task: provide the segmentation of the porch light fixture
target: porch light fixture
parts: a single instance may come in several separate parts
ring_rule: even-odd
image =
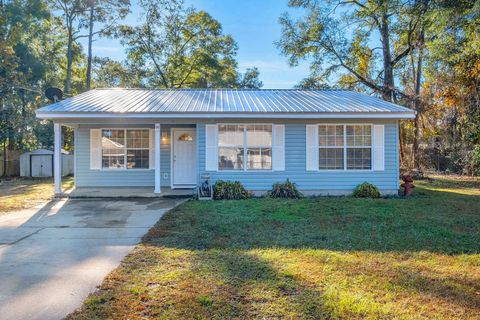
[[[164,144],[168,142],[168,133],[166,132],[162,132],[161,135],[161,140],[163,144],[164,142]]]

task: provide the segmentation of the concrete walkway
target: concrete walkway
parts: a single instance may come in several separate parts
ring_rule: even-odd
[[[114,269],[141,238],[159,219],[168,210],[179,204],[183,200],[163,199],[135,199],[113,200],[85,199],[67,199],[51,201],[40,209],[25,210],[0,217],[0,320],[13,319],[61,319],[82,305],[82,302],[102,281],[105,276]]]

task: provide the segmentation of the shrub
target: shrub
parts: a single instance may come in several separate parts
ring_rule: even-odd
[[[374,185],[367,182],[364,182],[356,187],[353,193],[354,198],[355,197],[366,198],[379,198],[381,195],[379,189]]]
[[[250,197],[250,194],[239,181],[228,181],[218,180],[213,187],[213,196],[215,200],[235,200],[246,199]]]
[[[278,183],[273,184],[271,191],[268,192],[269,197],[276,198],[286,198],[295,199],[302,198],[303,196],[301,192],[297,190],[296,184],[287,179],[286,182],[281,183],[277,182]]]
[[[469,163],[471,168],[470,170],[472,174],[480,175],[480,145],[476,145],[472,151],[470,155],[470,159]]]

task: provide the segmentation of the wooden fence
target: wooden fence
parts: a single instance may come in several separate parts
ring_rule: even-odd
[[[19,176],[20,172],[20,156],[22,152],[23,151],[16,150],[12,150],[14,151],[7,151],[6,158],[4,152],[0,152],[0,177],[3,176]]]

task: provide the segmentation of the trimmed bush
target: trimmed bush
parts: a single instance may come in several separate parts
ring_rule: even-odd
[[[297,189],[296,184],[287,179],[286,182],[280,183],[280,182],[273,184],[271,191],[268,192],[269,197],[274,198],[284,198],[295,199],[302,198],[303,194]]]
[[[218,180],[213,187],[213,196],[215,200],[238,200],[250,198],[250,194],[239,181],[228,181]]]
[[[379,198],[381,195],[379,189],[374,185],[367,182],[364,182],[356,187],[353,193],[354,198],[355,197],[366,198]]]

